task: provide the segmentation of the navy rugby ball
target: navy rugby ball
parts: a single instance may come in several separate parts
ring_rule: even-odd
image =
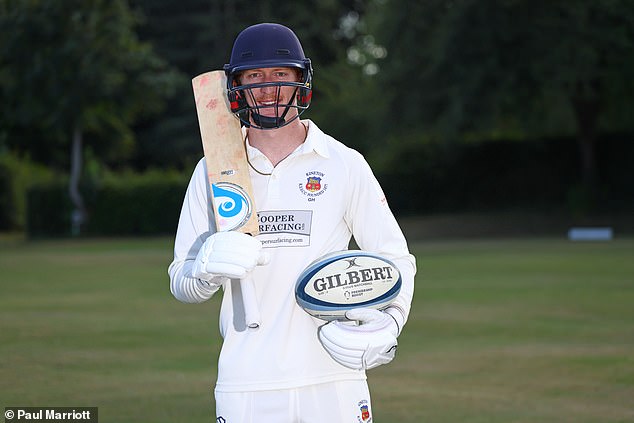
[[[394,300],[400,291],[402,282],[400,273],[394,263],[376,254],[359,250],[347,250],[327,254],[310,264],[300,275],[297,280],[295,289],[296,301],[305,311],[315,317],[325,320],[346,320],[345,311],[355,308],[365,308],[384,309]]]

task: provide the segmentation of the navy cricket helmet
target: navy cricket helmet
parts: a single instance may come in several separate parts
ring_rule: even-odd
[[[280,24],[268,23],[262,23],[245,28],[237,37],[234,43],[229,64],[224,65],[227,81],[228,96],[232,111],[235,115],[239,117],[243,125],[250,126],[260,129],[272,129],[279,128],[298,118],[310,105],[312,94],[312,78],[313,72],[311,62],[305,55],[299,39],[292,30]],[[275,108],[276,112],[275,116],[264,116],[258,112],[263,106],[257,106],[255,102],[251,102],[253,106],[248,105],[247,98],[254,98],[252,90],[265,87],[276,87],[278,99],[280,91],[283,86],[294,87],[295,91],[290,102],[284,106],[284,111],[280,114],[277,106],[267,106]],[[242,85],[239,76],[245,70],[271,67],[288,67],[298,69],[301,75],[300,82],[269,82],[256,84]],[[297,109],[297,113],[291,119],[286,120],[287,113],[291,109]]]

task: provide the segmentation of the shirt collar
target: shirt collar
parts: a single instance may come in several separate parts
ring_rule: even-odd
[[[309,119],[306,119],[301,122],[308,126],[308,132],[307,137],[305,141],[302,146],[302,152],[307,153],[313,151],[321,156],[325,158],[329,158],[329,153],[326,142],[326,135],[318,128],[316,124]]]
[[[328,149],[326,141],[326,136],[310,119],[306,119],[301,122],[308,126],[308,130],[306,139],[296,152],[296,154],[307,154],[313,152],[313,151],[324,158],[329,158],[330,155]],[[249,144],[246,138],[246,128],[242,128],[243,134],[245,137],[247,151],[250,159],[254,159],[259,156],[264,157],[263,153]]]

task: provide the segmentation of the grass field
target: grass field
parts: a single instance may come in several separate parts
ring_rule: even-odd
[[[376,423],[515,422],[634,422],[634,239],[620,239],[607,243],[575,243],[551,239],[443,241],[411,244],[419,265],[416,295],[410,320],[400,340],[399,353],[395,362],[369,372]],[[30,242],[0,237],[0,406],[98,406],[100,422],[212,422],[215,364],[220,345],[217,327],[218,297],[203,305],[183,305],[170,296],[166,268],[171,259],[171,239],[51,241]]]

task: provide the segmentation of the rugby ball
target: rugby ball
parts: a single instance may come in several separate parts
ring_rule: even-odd
[[[325,320],[346,320],[345,315],[346,311],[355,308],[365,308],[384,309],[394,300],[400,291],[402,283],[400,273],[394,263],[376,254],[359,250],[346,250],[331,253],[319,258],[309,265],[299,276],[296,282],[295,291],[296,300],[299,306],[312,316]]]

